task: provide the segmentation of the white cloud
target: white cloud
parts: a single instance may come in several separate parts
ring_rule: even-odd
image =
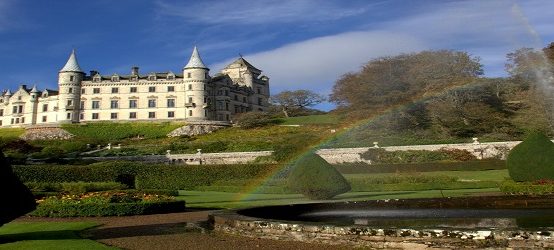
[[[159,7],[158,13],[162,15],[169,15],[181,17],[187,21],[199,23],[212,24],[250,24],[273,23],[290,23],[302,21],[328,21],[361,14],[367,11],[369,6],[361,8],[357,7],[347,7],[342,4],[329,1],[307,0],[283,0],[279,1],[265,0],[258,0],[254,1],[248,0],[216,1],[198,1],[193,3],[187,2],[172,2],[165,0],[160,0],[156,2]]]
[[[291,89],[306,88],[326,92],[330,90],[330,84],[342,74],[358,69],[371,58],[423,49],[423,44],[413,37],[381,31],[373,31],[371,32],[350,32],[337,35],[318,38],[292,44],[273,50],[245,56],[245,59],[264,71],[271,79],[272,91],[275,93],[285,89]],[[211,66],[212,69],[221,69],[233,59]]]
[[[488,76],[504,76],[505,55],[518,47],[542,47],[535,43],[536,39],[530,29],[540,27],[537,31],[548,39],[554,39],[553,30],[544,31],[544,27],[551,27],[551,17],[549,10],[554,9],[554,1],[544,1],[539,4],[521,4],[521,13],[518,13],[518,5],[510,1],[462,1],[430,6],[427,12],[398,19],[364,31],[344,33],[301,41],[270,50],[248,55],[244,57],[271,77],[272,92],[276,93],[282,90],[304,88],[328,94],[333,84],[338,77],[346,72],[358,70],[361,65],[370,60],[377,57],[427,49],[450,49],[467,51],[473,55],[481,58]],[[219,69],[232,59],[215,64],[212,68]],[[532,15],[527,26],[521,15],[526,16]]]

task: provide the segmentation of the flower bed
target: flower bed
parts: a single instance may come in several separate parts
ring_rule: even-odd
[[[51,196],[37,201],[39,204],[36,210],[31,213],[31,215],[49,217],[78,217],[101,216],[116,216],[148,214],[176,212],[183,211],[185,207],[185,202],[176,200],[171,196],[152,194],[137,192],[132,193],[130,192],[112,191],[110,192],[93,192],[81,194],[69,194],[57,196]]]

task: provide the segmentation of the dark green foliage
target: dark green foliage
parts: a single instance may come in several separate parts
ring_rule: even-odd
[[[361,155],[362,158],[366,160],[370,160],[375,163],[418,163],[427,162],[450,161],[463,161],[476,160],[476,157],[466,150],[454,149],[442,149],[437,151],[419,150],[397,151],[387,151],[383,149],[370,149]]]
[[[547,137],[540,133],[531,133],[526,139],[511,150],[507,159],[507,165],[510,176],[514,181],[533,181],[543,179],[547,179],[554,180],[554,144]]]
[[[527,182],[523,182],[505,181],[500,184],[500,191],[508,194],[523,195],[539,195],[554,194],[554,183],[552,182],[547,183]]]
[[[445,171],[471,171],[494,170],[506,169],[506,161],[489,159],[491,160],[466,161],[464,162],[441,162],[421,163],[387,164],[378,164],[370,165],[366,163],[346,163],[335,165],[336,169],[343,174],[379,173],[403,173],[422,172]]]
[[[287,185],[291,191],[300,193],[311,199],[329,199],[337,195],[348,192],[352,189],[346,180],[337,170],[318,155],[312,152],[311,152],[297,160],[287,180]]]
[[[252,179],[274,171],[279,166],[275,165],[252,164],[236,165],[203,165],[191,166],[156,164],[143,164],[135,162],[119,162],[103,162],[83,166],[61,165],[50,165],[18,166],[14,168],[15,174],[25,182],[48,182],[52,183],[69,182],[111,182],[113,181],[122,183],[133,177],[136,183],[124,183],[125,185],[134,184],[137,189],[169,189],[173,190],[186,189],[190,189],[197,186],[206,186],[217,180],[246,179]]]
[[[43,205],[44,204],[39,205],[35,211],[30,215],[46,217],[87,217],[110,216],[123,216],[132,215],[153,214],[179,212],[183,211],[185,208],[185,201],[164,201],[162,202],[149,202],[127,203],[116,203],[100,204],[90,203],[82,204],[62,203]]]
[[[122,183],[114,182],[65,182],[61,183],[39,182],[28,182],[24,184],[34,193],[39,192],[61,192],[65,193],[78,194],[88,192],[100,191],[115,190],[125,189],[128,187]]]
[[[2,200],[0,207],[0,226],[18,217],[35,209],[36,205],[33,195],[30,191],[14,174],[10,165],[4,157],[2,150],[0,150],[0,196]]]
[[[115,140],[137,137],[148,139],[155,138],[165,138],[169,132],[185,124],[179,123],[172,123],[168,122],[158,123],[140,123],[142,122],[134,123],[124,123],[102,122],[101,123],[81,124],[68,124],[63,126],[64,129],[81,138],[93,138],[101,142],[109,142]]]

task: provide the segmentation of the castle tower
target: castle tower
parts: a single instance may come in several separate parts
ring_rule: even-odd
[[[3,99],[4,97],[4,103],[7,104],[9,103],[9,100],[12,95],[11,91],[10,90],[9,88],[4,94]]]
[[[209,81],[209,69],[204,64],[195,45],[189,61],[183,69],[183,76],[185,88],[185,103],[186,111],[185,117],[189,120],[207,120],[209,116],[207,107],[204,103],[207,92],[206,88]]]
[[[75,123],[79,122],[80,106],[81,83],[85,75],[85,74],[80,67],[76,59],[75,50],[73,50],[70,55],[68,60],[64,67],[59,72],[58,79],[59,91],[58,108],[57,121],[61,123]]]
[[[39,92],[36,86],[37,85],[34,85],[30,92],[31,97],[30,101],[32,104],[32,111],[31,124],[35,124],[37,123],[37,119],[38,103]]]

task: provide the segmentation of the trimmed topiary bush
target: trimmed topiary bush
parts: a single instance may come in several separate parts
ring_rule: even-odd
[[[507,165],[510,176],[514,181],[532,181],[544,179],[554,180],[554,144],[545,135],[538,133],[533,133],[526,138],[526,139],[511,150],[507,159]]]
[[[300,193],[311,199],[329,199],[337,195],[350,191],[351,187],[347,181],[337,170],[318,155],[312,152],[299,159],[295,164],[288,178],[287,185],[290,190],[294,192]]]

